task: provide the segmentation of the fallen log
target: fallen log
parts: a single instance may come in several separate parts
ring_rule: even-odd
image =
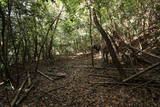
[[[130,49],[137,50],[135,51],[141,52],[145,54],[149,55],[156,58],[160,59],[160,56],[154,55],[156,54],[149,53],[143,50],[139,49],[136,48],[129,45],[127,45]]]
[[[16,102],[17,101],[22,90],[24,86],[27,81],[27,79],[25,79],[18,90],[18,91],[15,96],[11,103],[11,107],[14,107]]]
[[[151,64],[153,63],[148,60],[144,58],[138,56],[136,57],[138,61],[148,63],[146,64]]]
[[[29,92],[33,89],[34,85],[33,83],[27,90],[26,88],[25,94],[19,98],[19,100],[14,104],[17,106],[28,96]]]
[[[155,64],[150,66],[142,71],[135,74],[131,76],[126,79],[125,79],[121,82],[126,82],[137,77],[142,74],[145,73],[155,67],[159,66],[160,64],[160,62],[159,62]]]

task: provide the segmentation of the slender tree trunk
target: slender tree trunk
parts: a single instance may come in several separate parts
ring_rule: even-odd
[[[37,58],[38,50],[38,40],[37,31],[37,27],[36,18],[35,17],[33,18],[35,23],[33,24],[35,24],[34,31],[32,31],[37,33],[33,34],[34,48],[34,55],[33,58],[34,56],[34,61],[38,60],[35,58]]]
[[[7,43],[8,39],[8,36],[5,37],[5,33],[6,29],[5,31],[6,25],[6,23],[5,14],[1,5],[1,2],[0,5],[0,12],[2,19],[2,29],[1,33],[2,37],[2,50],[1,48],[2,52],[2,58],[1,58],[3,62],[4,67],[3,71],[4,70],[5,75],[8,80],[9,78],[9,81],[12,81],[8,67],[8,63],[9,65],[8,60],[8,41]]]
[[[59,17],[56,22],[55,26],[53,30],[54,30],[54,33],[52,34],[49,46],[49,57],[50,59],[52,55],[53,45],[53,38],[56,31],[59,20]],[[59,16],[60,18],[60,15]]]
[[[48,38],[49,33],[52,28],[52,27],[57,19],[59,17],[55,18],[49,26],[45,36],[44,37],[44,38],[40,47],[40,48],[39,52],[37,56],[37,60],[35,68],[35,71],[36,73],[39,65],[40,57],[44,49],[44,47]],[[62,7],[62,9],[63,9],[63,8]],[[60,11],[60,13],[61,13],[61,12]],[[58,16],[59,16],[59,15],[58,14]]]
[[[60,17],[62,13],[63,7],[62,8],[62,9],[57,18],[57,20],[55,26],[53,30],[54,31],[51,37],[50,43],[49,46],[49,58],[51,58],[52,51],[53,45],[52,47],[53,43],[53,38],[57,28]]]
[[[36,62],[36,58],[38,51],[38,39],[37,35],[35,35],[34,40],[34,59]]]
[[[93,16],[94,22],[96,26],[100,33],[101,33],[102,37],[105,41],[108,46],[110,53],[110,54],[112,58],[113,62],[115,65],[117,69],[118,70],[122,80],[123,79],[127,76],[126,75],[125,72],[119,60],[118,59],[118,58],[116,54],[113,46],[108,33],[106,32],[105,31],[100,24],[97,18],[96,12],[93,8]]]
[[[91,8],[86,0],[87,8],[88,6],[89,16],[90,23],[89,26],[89,32],[90,38],[91,48],[92,46],[93,44],[92,31],[92,12]],[[91,57],[92,65],[94,68],[94,58],[93,49],[92,47],[91,49]]]
[[[92,17],[91,8],[89,8],[89,12],[90,22],[89,31],[90,39],[91,47],[93,44],[92,31]],[[94,59],[93,48],[91,48],[91,53],[92,65],[94,68]]]
[[[6,60],[6,56],[5,45],[6,44],[5,41],[5,30],[6,26],[5,15],[2,8],[1,3],[0,4],[0,12],[2,20],[2,27],[1,34],[2,38],[1,36],[2,40],[1,42],[2,46],[1,44],[1,51],[2,49],[1,54],[2,54],[1,59],[4,65],[5,65]]]

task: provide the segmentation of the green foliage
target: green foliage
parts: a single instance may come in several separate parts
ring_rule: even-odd
[[[3,5],[7,5],[7,0],[0,0],[0,4]]]
[[[62,50],[65,50],[61,52],[62,54],[66,51],[78,51],[90,45],[89,28],[89,15],[85,0],[38,0],[32,1],[30,0],[20,1],[16,0],[18,1],[14,1],[14,6],[12,8],[11,20],[14,38],[8,37],[4,38],[8,41],[7,45],[9,58],[16,57],[15,53],[18,49],[18,55],[20,61],[22,61],[24,56],[28,56],[34,57],[34,54],[37,54],[36,51],[40,52],[40,48],[43,42],[44,38],[47,38],[44,45],[43,54],[47,54],[49,49],[51,49],[47,47],[53,47],[52,53],[58,53]],[[159,11],[160,4],[159,4],[158,0],[142,0],[144,1],[138,0],[95,0],[95,2],[88,5],[94,7],[97,11],[98,16],[104,28],[112,35],[113,30],[116,30],[123,37],[127,40],[137,35],[140,35],[143,30],[148,28],[154,24],[159,24],[159,20],[155,20]],[[48,29],[50,25],[57,17],[62,7],[64,7],[57,26],[55,31],[55,22],[52,27],[47,37],[45,37]],[[98,43],[100,40],[100,36],[98,32],[95,28],[95,26],[92,26],[93,43]],[[3,7],[3,11],[7,14],[7,0],[0,0]],[[15,50],[13,44],[13,40],[15,47],[20,47]],[[154,19],[152,23],[148,20],[152,19],[150,18]],[[29,50],[28,53],[24,53],[25,50]],[[144,28],[143,21],[145,21],[145,26]],[[7,35],[8,31],[6,30],[5,34]],[[11,62],[14,63],[14,60]]]

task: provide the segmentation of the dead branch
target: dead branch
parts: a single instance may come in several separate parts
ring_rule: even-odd
[[[128,78],[123,80],[123,82],[127,82],[128,81],[141,75],[141,74],[145,73],[153,68],[158,66],[159,64],[160,66],[160,62],[159,62],[155,64],[151,66],[150,66],[144,70],[140,72],[138,72],[138,73],[133,75]]]
[[[36,71],[44,77],[51,81],[54,81],[54,79],[53,79],[47,75],[38,70]]]
[[[141,52],[145,54],[149,55],[156,58],[160,59],[160,56],[154,55],[156,54],[149,53],[143,50],[139,49],[136,48],[129,45],[127,45],[130,49],[137,50],[135,51]]]
[[[49,75],[53,76],[57,78],[62,78],[66,77],[67,74],[64,72],[59,72],[55,74],[54,74],[51,72],[44,72],[48,75]]]
[[[1,81],[0,86],[4,84],[4,82],[2,82]]]
[[[24,90],[26,90],[24,95],[20,97],[20,98],[16,103],[15,105],[17,106],[28,96],[29,92],[33,89],[34,85],[33,83],[30,87],[30,88]]]
[[[141,84],[131,89],[133,90],[140,87],[144,86],[152,82],[154,80],[150,80],[148,81],[143,84]]]
[[[27,81],[27,79],[25,79],[18,90],[18,91],[15,96],[11,103],[11,107],[14,107],[17,100],[18,99],[21,92],[24,86]]]
[[[148,64],[152,64],[150,61],[144,58],[137,56],[135,57],[140,61],[142,61]]]

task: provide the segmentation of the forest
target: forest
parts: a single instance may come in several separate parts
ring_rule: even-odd
[[[0,0],[0,107],[159,107],[160,105],[160,20],[160,0]]]

